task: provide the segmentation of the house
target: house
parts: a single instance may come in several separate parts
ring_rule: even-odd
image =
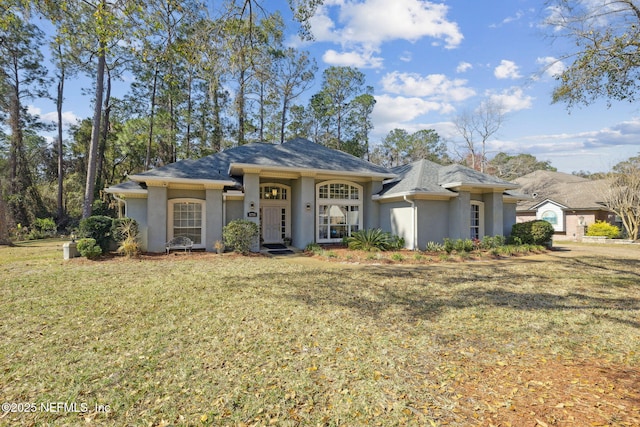
[[[150,252],[162,252],[166,242],[175,236],[189,236],[194,242],[194,247],[212,251],[215,240],[221,240],[223,226],[236,219],[246,219],[256,222],[260,227],[261,243],[281,243],[290,238],[294,247],[302,248],[311,243],[336,243],[357,230],[371,228],[381,228],[404,238],[408,248],[424,248],[429,241],[441,241],[445,238],[481,238],[485,235],[508,235],[516,219],[517,195],[510,193],[518,185],[457,165],[443,166],[424,160],[392,169],[387,169],[340,151],[327,148],[304,139],[295,139],[279,145],[255,143],[235,147],[197,160],[184,160],[131,176],[130,181],[106,188],[124,206],[124,214],[138,222],[141,231],[143,248]]]
[[[517,207],[517,222],[523,222],[538,219],[543,219],[551,223],[554,228],[554,239],[558,240],[567,239],[574,239],[581,236],[584,231],[584,227],[593,224],[597,221],[604,221],[619,226],[621,225],[614,214],[605,207],[602,202],[602,197],[610,183],[607,179],[593,180],[564,173],[539,170],[518,178],[514,182],[520,185],[520,191],[531,197],[519,201]]]

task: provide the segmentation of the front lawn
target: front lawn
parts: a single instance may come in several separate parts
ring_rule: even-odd
[[[550,254],[499,261],[413,265],[338,264],[316,259],[303,263],[290,258],[204,254],[159,256],[140,259],[62,260],[61,242],[51,241],[0,248],[0,401],[14,403],[0,411],[0,425],[49,425],[206,426],[213,425],[344,426],[367,425],[465,426],[640,425],[640,251],[616,259],[582,253],[577,257]]]

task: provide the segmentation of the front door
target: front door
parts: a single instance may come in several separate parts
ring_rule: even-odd
[[[282,218],[284,209],[281,207],[276,207],[264,206],[262,209],[262,230],[263,236],[262,236],[264,243],[282,243],[282,231],[283,223]]]

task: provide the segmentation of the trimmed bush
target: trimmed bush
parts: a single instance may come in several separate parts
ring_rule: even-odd
[[[588,226],[586,234],[588,236],[604,236],[608,238],[616,238],[620,236],[620,229],[617,227],[607,222],[603,221],[596,221],[596,223]]]
[[[258,242],[259,229],[257,224],[248,220],[234,220],[223,228],[223,237],[225,246],[232,249],[235,252],[247,255]]]
[[[517,223],[512,226],[511,236],[512,242],[518,242],[522,244],[527,244],[544,245],[551,241],[554,231],[553,226],[548,222],[544,220],[536,220],[528,222]]]
[[[96,243],[99,245],[103,252],[107,252],[109,249],[111,237],[111,230],[113,223],[113,219],[110,217],[99,215],[94,215],[80,221],[79,230],[80,237],[95,239]]]
[[[85,257],[89,259],[94,259],[98,257],[102,254],[102,249],[97,243],[95,239],[91,238],[82,238],[77,243],[77,249],[81,256]]]

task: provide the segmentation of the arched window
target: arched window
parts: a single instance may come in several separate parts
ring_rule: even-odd
[[[317,213],[317,233],[316,238],[318,242],[338,242],[347,237],[362,227],[362,187],[354,183],[339,181],[330,181],[321,183],[317,185],[316,199]]]
[[[557,214],[553,211],[549,210],[542,212],[541,219],[542,219],[548,222],[553,225],[557,225]]]
[[[168,240],[175,237],[184,236],[190,238],[193,242],[195,247],[205,247],[205,201],[198,199],[172,199],[168,201]]]

